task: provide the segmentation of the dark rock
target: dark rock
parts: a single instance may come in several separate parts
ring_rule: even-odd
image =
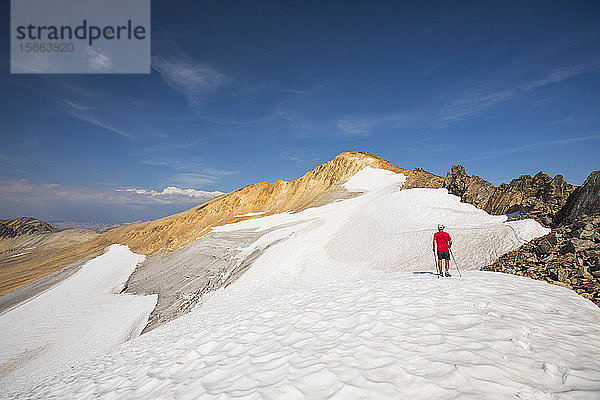
[[[445,186],[450,194],[453,194],[462,197],[466,190],[468,186],[470,177],[467,175],[464,167],[460,165],[450,167],[452,171],[448,173],[445,182]]]
[[[566,240],[562,245],[560,248],[559,253],[563,255],[564,255],[575,252],[576,251],[575,247],[571,241],[570,240]]]
[[[403,188],[407,189],[416,188],[444,188],[444,178],[430,173],[426,171],[421,168],[415,168],[409,176],[404,184]]]
[[[548,235],[535,239],[515,250],[503,255],[492,264],[481,269],[526,276],[569,288],[600,305],[600,243],[589,238],[589,232],[600,233],[600,216],[585,216],[580,218],[574,223],[556,228]]]
[[[556,232],[551,232],[551,233],[545,236],[545,240],[553,247],[557,245],[558,241]]]
[[[517,218],[533,218],[546,226],[550,226],[554,216],[565,204],[570,194],[574,191],[576,187],[567,183],[561,175],[557,175],[553,178],[541,172],[532,177],[527,174],[513,180],[508,184],[504,183],[497,187],[486,181],[476,176],[468,176],[463,166],[458,165],[451,168],[451,172],[446,175],[445,186],[450,193],[461,197],[461,201],[472,204],[492,214],[513,214]]]
[[[453,166],[450,173],[448,173],[444,183],[449,193],[461,197],[461,201],[475,205],[476,207],[485,209],[485,205],[495,189],[494,185],[477,176],[468,176],[463,166],[457,165],[459,166]]]
[[[569,274],[568,270],[567,270],[563,268],[559,268],[557,273],[558,279],[559,281],[564,282],[568,280]]]
[[[17,218],[4,220],[0,220],[0,238],[9,238],[25,234],[31,234],[54,233],[59,231],[49,224],[41,220],[31,217],[19,217]]]
[[[553,247],[547,239],[545,239],[540,241],[540,242],[536,247],[535,251],[538,256],[538,257],[542,257],[549,253],[553,248]]]
[[[600,214],[600,171],[595,171],[590,174],[582,186],[573,192],[569,197],[566,203],[555,216],[553,221],[555,225],[565,225],[573,222],[585,216],[592,215],[596,215]]]

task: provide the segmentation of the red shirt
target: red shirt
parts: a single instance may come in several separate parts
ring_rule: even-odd
[[[436,242],[437,246],[437,251],[449,251],[448,242],[452,240],[451,239],[450,235],[446,232],[442,231],[438,231],[438,232],[434,234],[434,241]]]

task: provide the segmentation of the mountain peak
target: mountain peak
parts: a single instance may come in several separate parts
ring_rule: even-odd
[[[372,166],[373,168],[377,168],[390,170],[399,173],[408,173],[410,170],[403,168],[388,161],[380,157],[366,151],[357,150],[357,151],[343,152],[337,155],[331,162],[338,162],[344,160],[348,162],[357,163],[363,166]]]

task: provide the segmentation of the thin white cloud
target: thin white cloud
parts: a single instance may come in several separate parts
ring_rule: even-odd
[[[336,126],[339,130],[347,135],[358,136],[366,136],[371,134],[375,129],[383,127],[399,127],[406,126],[418,120],[420,116],[416,113],[404,112],[398,112],[382,115],[358,115],[344,116],[336,121]]]
[[[208,191],[192,189],[183,189],[173,186],[168,186],[161,191],[133,188],[116,189],[117,191],[124,192],[134,193],[134,194],[160,200],[183,200],[187,199],[195,201],[198,200],[205,200],[224,194],[223,192],[217,191]]]
[[[152,57],[152,67],[159,72],[164,81],[172,88],[185,96],[189,104],[194,107],[201,105],[206,98],[230,82],[230,78],[223,73],[205,64],[188,61],[183,57],[177,57],[173,56],[167,57],[158,55]]]
[[[96,126],[103,128],[109,131],[126,137],[133,138],[132,135],[124,131],[106,123],[101,121],[94,117],[90,115],[84,114],[71,114],[76,118],[89,123]]]
[[[92,110],[93,108],[84,105],[75,101],[69,100],[70,99],[65,99],[64,102],[66,104],[72,108],[78,110]]]
[[[379,124],[375,121],[369,118],[343,117],[336,122],[336,125],[339,130],[350,135],[360,136],[364,136],[369,135],[374,127]]]
[[[188,186],[195,187],[213,184],[224,177],[236,174],[239,171],[231,170],[225,170],[209,167],[207,167],[204,159],[198,156],[184,157],[180,155],[175,155],[157,154],[162,147],[159,146],[145,149],[142,155],[141,163],[147,165],[155,167],[161,167],[160,170],[163,175],[163,181],[182,186]],[[167,146],[162,153],[179,148],[175,144],[174,147]]]
[[[62,102],[67,106],[65,112],[72,117],[104,129],[113,133],[126,137],[133,138],[133,136],[127,132],[99,119],[91,114],[90,111],[94,109],[92,108],[73,101],[67,99]]]
[[[51,67],[52,63],[49,53],[33,52],[27,54],[27,59],[11,58],[11,70],[14,70],[27,73],[43,73]]]
[[[211,184],[218,180],[220,177],[233,174],[236,172],[225,171],[211,170],[210,169],[199,173],[180,173],[172,175],[171,179],[181,185],[190,186],[198,186]]]
[[[476,157],[467,159],[462,161],[468,161],[490,159],[506,155],[535,150],[541,148],[568,145],[574,143],[593,141],[600,140],[600,134],[596,134],[574,137],[568,137],[568,138],[545,141],[524,145],[514,147],[492,152]]]
[[[87,46],[85,52],[87,59],[88,65],[90,70],[96,72],[104,72],[110,70],[112,66],[112,59],[109,53],[105,52],[100,49]]]
[[[442,108],[440,115],[441,119],[445,121],[452,121],[464,119],[474,114],[482,112],[491,107],[508,101],[518,96],[544,87],[551,84],[560,82],[570,78],[581,74],[598,70],[600,67],[599,63],[585,63],[583,64],[570,66],[557,69],[540,78],[527,81],[518,85],[506,86],[502,87],[502,84],[491,84],[487,82],[477,84],[463,92],[463,94],[456,99],[445,104]]]
[[[208,191],[193,189],[181,189],[175,186],[169,186],[159,191],[151,189],[127,188],[99,188],[83,186],[41,183],[34,183],[24,179],[17,180],[0,180],[0,201],[8,203],[19,203],[24,202],[34,204],[38,206],[45,204],[99,205],[148,206],[155,204],[172,204],[191,205],[200,203],[209,199],[224,194],[219,191]]]

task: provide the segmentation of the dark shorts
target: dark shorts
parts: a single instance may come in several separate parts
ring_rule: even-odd
[[[437,251],[437,256],[438,260],[450,260],[450,256],[449,251]]]

